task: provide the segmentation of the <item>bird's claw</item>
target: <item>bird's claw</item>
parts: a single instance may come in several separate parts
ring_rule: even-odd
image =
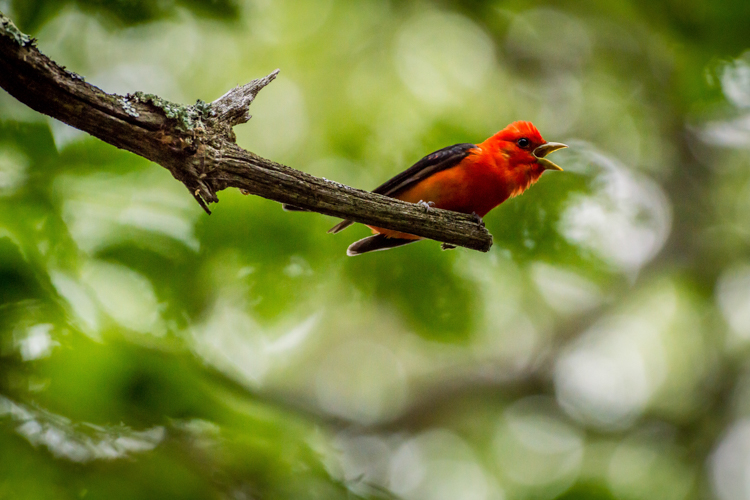
[[[442,243],[441,245],[441,249],[444,251],[447,250],[451,250],[457,248],[457,246],[455,245],[450,244],[446,243]]]
[[[416,203],[421,206],[426,210],[424,211],[428,211],[435,206],[435,202],[429,201],[425,202],[423,199]]]
[[[477,224],[481,225],[479,226],[485,227],[485,225],[482,217],[477,214],[476,212],[472,212],[472,214],[471,214],[474,218]]]

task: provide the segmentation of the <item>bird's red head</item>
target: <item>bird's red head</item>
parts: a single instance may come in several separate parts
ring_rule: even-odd
[[[504,157],[504,163],[511,169],[521,168],[533,176],[538,177],[545,170],[563,170],[561,168],[545,158],[547,154],[567,146],[563,144],[546,142],[538,130],[531,122],[521,121],[515,121],[488,139],[485,144],[496,151]]]
[[[531,143],[539,145],[545,142],[537,128],[530,122],[524,121],[517,121],[510,124],[495,135],[495,137],[505,141],[514,143],[523,138],[528,139]]]

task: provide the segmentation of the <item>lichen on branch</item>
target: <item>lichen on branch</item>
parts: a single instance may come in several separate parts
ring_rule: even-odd
[[[35,43],[35,39],[19,30],[12,21],[0,12],[0,35],[13,39],[17,44],[23,47],[28,45],[32,45]]]

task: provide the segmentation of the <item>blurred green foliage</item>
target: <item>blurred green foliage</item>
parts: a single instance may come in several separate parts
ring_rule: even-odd
[[[311,0],[169,1],[0,0],[0,9],[37,40],[41,50],[107,92],[151,92],[175,102],[212,101],[226,90],[281,67],[280,77],[252,103],[253,120],[235,130],[241,147],[313,174],[360,188],[373,188],[430,152],[453,143],[481,141],[515,119],[531,120],[548,140],[570,144],[554,158],[566,171],[548,173],[523,196],[508,201],[484,217],[495,243],[487,255],[460,249],[445,253],[431,240],[352,259],[345,257],[347,244],[370,233],[360,225],[334,236],[325,231],[337,221],[319,214],[289,213],[267,200],[224,191],[209,218],[166,170],[42,117],[0,91],[0,498],[294,498],[645,499],[750,498],[745,472],[750,466],[750,251],[750,41],[746,38],[750,6],[746,1],[587,2]]]
[[[154,21],[175,15],[181,8],[189,10],[196,15],[208,18],[215,18],[227,21],[236,20],[239,14],[239,6],[236,0],[168,0],[164,1],[128,0],[13,0],[9,3],[13,13],[15,23],[23,30],[32,32],[39,29],[43,24],[67,7],[75,6],[83,11],[96,16],[119,27],[135,25]]]

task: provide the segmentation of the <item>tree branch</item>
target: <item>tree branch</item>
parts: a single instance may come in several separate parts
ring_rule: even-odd
[[[487,252],[492,244],[492,236],[470,215],[438,209],[432,209],[356,189],[310,175],[261,157],[236,145],[232,127],[250,120],[248,108],[259,91],[275,78],[277,70],[267,76],[231,90],[211,104],[200,101],[191,106],[175,104],[155,96],[138,92],[124,96],[106,93],[48,58],[35,47],[35,41],[18,30],[9,19],[0,13],[0,86],[21,102],[35,110],[68,124],[119,148],[127,150],[161,165],[186,186],[204,209],[209,213],[208,204],[218,202],[217,191],[232,187],[269,199],[309,210],[366,224],[409,233],[450,244]]]

